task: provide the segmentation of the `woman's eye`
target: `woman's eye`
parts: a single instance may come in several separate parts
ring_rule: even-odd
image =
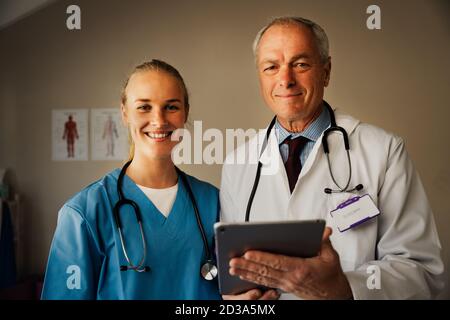
[[[142,105],[138,107],[138,110],[147,111],[151,109],[151,106],[147,104],[143,105]]]

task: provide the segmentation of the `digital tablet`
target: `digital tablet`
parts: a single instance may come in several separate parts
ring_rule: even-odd
[[[234,223],[227,223],[219,222],[214,225],[215,235],[217,264],[219,271],[219,286],[221,294],[236,294],[244,292],[254,288],[269,289],[243,280],[238,277],[229,274],[229,262],[231,258],[241,256],[248,250],[257,250],[290,256],[306,258],[316,256],[320,249],[322,237],[325,225],[325,220],[304,220],[300,221],[285,221]]]

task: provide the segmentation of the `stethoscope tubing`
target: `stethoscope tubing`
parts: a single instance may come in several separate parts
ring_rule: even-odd
[[[324,131],[322,138],[322,144],[325,155],[326,154],[329,171],[333,182],[339,189],[337,190],[333,190],[329,188],[325,188],[324,192],[327,193],[342,192],[360,190],[363,188],[363,184],[359,184],[354,188],[348,191],[352,175],[352,170],[350,154],[349,152],[350,146],[347,132],[344,128],[337,126],[333,109],[331,107],[326,101],[323,101],[330,115],[330,127]],[[349,168],[349,178],[344,188],[341,188],[336,181],[332,171],[329,156],[328,135],[336,131],[341,132],[343,137],[345,150],[346,150]],[[271,121],[268,127],[259,157],[255,178],[246,208],[245,222],[249,221],[253,201],[258,187],[261,174],[262,163],[260,159],[266,148],[272,130],[276,121],[276,115]]]
[[[145,272],[150,271],[150,267],[144,266],[147,254],[147,245],[143,228],[141,214],[139,206],[133,200],[125,198],[122,188],[124,175],[132,160],[129,160],[122,168],[119,175],[117,185],[118,200],[113,209],[114,219],[119,236],[123,253],[128,264],[127,266],[120,266],[121,271],[132,270],[139,272]],[[129,257],[126,247],[125,239],[122,230],[122,225],[120,217],[120,208],[125,205],[131,205],[134,211],[137,223],[138,223],[141,236],[143,251],[142,257],[137,265],[134,265]],[[177,173],[181,178],[182,182],[186,189],[194,210],[197,224],[201,235],[204,248],[206,255],[206,263],[203,264],[201,271],[203,277],[207,280],[212,280],[203,275],[203,266],[207,265],[209,269],[216,268],[213,260],[211,251],[209,247],[205,231],[201,219],[196,200],[186,176],[186,174],[177,167],[175,167]]]

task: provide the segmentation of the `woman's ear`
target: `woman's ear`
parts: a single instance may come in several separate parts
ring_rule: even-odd
[[[121,107],[121,111],[122,123],[126,126],[128,126],[128,120],[127,109],[126,107],[122,102]]]

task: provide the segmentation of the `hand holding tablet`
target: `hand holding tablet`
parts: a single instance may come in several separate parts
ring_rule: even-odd
[[[229,262],[232,258],[241,256],[250,250],[256,250],[289,256],[306,258],[316,256],[320,250],[322,236],[325,225],[325,220],[305,220],[303,221],[286,221],[262,222],[240,223],[224,223],[220,222],[215,224],[216,247],[216,253],[218,261],[219,275],[219,286],[222,294],[237,294],[254,288],[267,289],[267,287],[257,285],[251,282],[242,280],[238,277],[229,274]]]

